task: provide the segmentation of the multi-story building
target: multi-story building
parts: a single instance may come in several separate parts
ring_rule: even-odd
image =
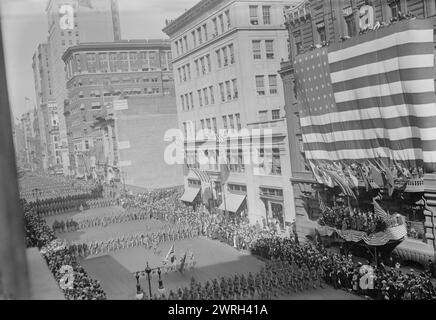
[[[202,199],[211,206],[216,206],[223,211],[246,215],[251,223],[271,222],[274,217],[282,226],[293,221],[293,197],[283,196],[292,192],[288,176],[290,172],[289,155],[284,114],[284,101],[281,80],[277,72],[281,60],[287,57],[287,35],[283,19],[283,9],[287,3],[280,1],[203,0],[170,23],[162,30],[171,37],[179,126],[185,136],[185,194],[182,199],[188,202],[198,201],[199,197],[209,186],[209,178],[212,189],[212,202]],[[250,136],[246,138],[237,137],[233,147],[225,149],[226,155],[219,155],[219,150],[212,149],[206,156],[212,161],[207,165],[200,164],[198,148],[204,142],[201,138],[191,139],[189,133],[203,130],[213,133],[223,130],[235,133],[243,129],[272,129],[272,144],[267,147],[269,151],[262,147],[251,151],[263,160],[265,156],[271,160],[256,168],[244,154],[242,146],[259,137]],[[225,178],[215,160],[220,157],[228,158],[230,174]],[[208,177],[202,180],[195,169],[206,172]]]
[[[85,1],[69,0],[49,0],[46,9],[48,21],[48,38],[49,54],[53,92],[53,97],[57,105],[59,120],[60,143],[62,156],[61,158],[64,171],[64,174],[68,174],[70,169],[68,151],[67,133],[64,114],[64,103],[67,97],[65,66],[61,58],[66,49],[71,46],[81,43],[94,42],[104,42],[118,40],[120,39],[120,25],[118,8],[116,0],[89,0]]]
[[[289,7],[285,14],[290,46],[289,59],[281,63],[280,73],[284,84],[290,155],[291,155],[291,178],[295,200],[297,231],[301,239],[315,235],[316,222],[321,214],[317,197],[317,191],[313,187],[317,182],[305,160],[300,119],[302,107],[299,102],[295,85],[295,75],[294,60],[300,55],[327,42],[333,43],[351,38],[360,37],[361,27],[374,26],[378,23],[389,23],[390,19],[397,16],[399,12],[405,13],[410,12],[418,19],[431,19],[436,31],[436,8],[435,1],[395,0],[366,1],[362,0],[340,0],[336,1],[322,0],[303,0]],[[425,210],[400,210],[405,201],[398,199],[394,199],[385,203],[391,212],[400,212],[405,215],[409,226],[416,230],[415,239],[411,235],[395,250],[406,260],[413,260],[423,263],[434,258],[436,244],[435,240],[436,226],[434,222],[436,217],[435,203],[436,193],[436,175],[429,170],[424,174],[424,189],[422,193],[433,212]]]
[[[112,42],[82,44],[68,48],[62,57],[66,66],[68,104],[65,110],[68,134],[70,162],[80,176],[92,167],[96,167],[97,171],[112,167],[118,171],[121,165],[127,184],[155,187],[162,187],[172,184],[169,181],[165,182],[164,176],[182,176],[181,169],[176,172],[172,168],[164,166],[162,145],[165,130],[177,127],[173,76],[172,71],[170,43],[165,40],[128,40]],[[153,185],[153,178],[157,174],[162,176],[161,185]],[[150,154],[155,154],[157,161],[151,161]],[[121,101],[123,108],[117,108]],[[114,100],[118,101],[114,107]]]
[[[32,66],[34,75],[34,79],[36,99],[36,103],[40,133],[43,169],[46,170],[50,167],[52,167],[56,164],[56,160],[51,152],[50,153],[49,144],[51,139],[50,134],[51,128],[48,110],[48,101],[53,98],[53,93],[52,82],[50,76],[50,64],[48,45],[44,43],[45,44],[39,44],[36,51],[33,56],[32,61]]]

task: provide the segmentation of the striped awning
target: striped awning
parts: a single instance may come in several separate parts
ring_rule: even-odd
[[[226,191],[225,198],[221,204],[218,209],[225,211],[226,210],[227,211],[236,213],[241,206],[244,201],[246,197],[246,195],[235,194],[227,192]]]
[[[195,199],[200,191],[200,188],[198,188],[186,187],[184,193],[181,198],[181,201],[192,203]]]

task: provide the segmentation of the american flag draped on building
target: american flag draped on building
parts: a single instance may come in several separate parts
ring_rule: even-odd
[[[391,165],[394,161],[408,167],[424,166],[433,168],[436,161],[436,110],[434,90],[434,66],[433,27],[428,20],[413,20],[392,25],[328,47],[324,47],[298,56],[294,59],[297,95],[301,106],[300,119],[305,156],[316,163],[328,161],[350,161],[363,162],[369,160],[380,159]]]

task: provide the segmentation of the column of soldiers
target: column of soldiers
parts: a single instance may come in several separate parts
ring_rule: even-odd
[[[286,261],[276,259],[266,263],[265,267],[260,271],[254,275],[250,272],[247,276],[238,274],[231,277],[222,277],[211,282],[207,281],[204,285],[192,278],[189,286],[180,288],[175,292],[170,290],[168,297],[162,295],[159,299],[180,300],[222,300],[273,299],[283,295],[289,295],[296,293],[323,286],[322,275],[319,271],[311,270],[307,268],[300,268],[297,264]]]
[[[92,255],[106,254],[107,253],[133,247],[142,246],[149,250],[153,249],[155,253],[158,253],[158,247],[161,243],[176,241],[184,239],[197,237],[199,234],[199,230],[193,226],[183,226],[179,227],[171,227],[166,230],[150,233],[137,233],[124,235],[105,240],[100,240],[90,241],[83,243],[72,243],[68,246],[72,252],[78,256],[83,258]]]
[[[149,214],[142,210],[134,210],[130,209],[123,213],[120,210],[119,213],[114,213],[103,216],[95,216],[83,218],[79,218],[66,220],[55,220],[52,226],[53,230],[57,233],[72,232],[88,228],[101,227],[107,227],[108,225],[132,221],[148,219],[149,218]]]

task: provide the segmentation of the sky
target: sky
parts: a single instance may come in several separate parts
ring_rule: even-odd
[[[48,0],[0,0],[0,9],[6,65],[9,98],[14,118],[18,117],[23,113],[33,108],[36,104],[32,64],[32,57],[39,43],[46,42],[48,33],[47,19],[45,13],[45,8]],[[194,6],[199,0],[118,0],[120,15],[122,39],[168,38],[161,30],[165,25],[165,19],[172,19],[178,17],[186,10]],[[25,101],[25,96],[29,98],[31,102]]]

